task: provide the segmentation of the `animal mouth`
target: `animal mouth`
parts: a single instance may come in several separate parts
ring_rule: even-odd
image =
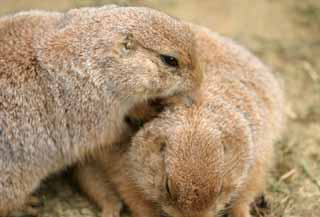
[[[148,100],[148,102],[147,102],[149,106],[151,106],[155,111],[159,113],[163,111],[166,105],[165,100],[164,98],[159,97],[152,99]]]

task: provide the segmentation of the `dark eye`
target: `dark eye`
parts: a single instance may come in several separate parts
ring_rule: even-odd
[[[177,67],[179,67],[179,63],[177,59],[175,57],[167,55],[160,55],[162,62],[171,67],[179,68]]]
[[[172,196],[170,190],[169,182],[168,178],[166,178],[165,187],[165,189],[166,191],[170,198]]]
[[[222,194],[224,189],[223,185],[222,184],[218,192],[218,195],[221,195]]]
[[[166,147],[166,143],[165,142],[161,142],[160,145],[160,152],[163,152],[164,151]]]

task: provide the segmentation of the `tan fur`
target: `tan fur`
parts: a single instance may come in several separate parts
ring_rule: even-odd
[[[173,101],[159,116],[148,123],[133,137],[130,148],[117,156],[117,151],[109,153],[102,153],[96,158],[103,164],[99,165],[105,169],[101,176],[108,174],[108,178],[123,199],[135,213],[148,213],[140,216],[158,216],[161,210],[173,217],[201,217],[217,215],[219,211],[227,208],[234,217],[249,217],[249,205],[257,194],[263,191],[267,172],[272,163],[273,142],[279,136],[283,126],[283,92],[269,69],[250,53],[230,40],[222,37],[204,28],[192,25],[197,42],[196,51],[199,63],[203,65],[205,71],[204,81],[199,92],[192,96],[193,100],[182,98]],[[96,181],[91,178],[91,182]]]
[[[100,8],[90,8],[74,9],[64,13],[37,11],[24,12],[0,18],[0,217],[4,216],[9,212],[23,206],[32,192],[43,178],[84,157],[87,152],[91,152],[101,146],[115,143],[125,129],[123,122],[125,114],[135,105],[151,98],[168,96],[193,90],[200,84],[202,76],[193,57],[193,35],[188,26],[181,22],[158,11],[141,7],[125,7],[108,6]],[[159,56],[164,54],[176,57],[179,62],[179,67],[168,66]]]

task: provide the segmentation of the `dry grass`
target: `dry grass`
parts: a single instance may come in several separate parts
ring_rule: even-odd
[[[266,62],[273,67],[275,72],[286,83],[287,103],[288,129],[282,140],[276,144],[276,163],[272,175],[268,181],[269,185],[266,197],[269,204],[262,200],[257,205],[261,207],[255,210],[255,216],[282,217],[320,217],[320,27],[320,0],[283,0],[279,1],[273,0],[204,0],[200,1],[192,0],[156,0],[114,1],[92,0],[62,0],[46,1],[26,0],[22,1],[14,0],[0,0],[0,14],[32,8],[42,8],[56,10],[64,10],[68,8],[77,6],[98,5],[109,3],[134,4],[144,4],[164,10],[171,14],[209,27],[215,31],[231,36],[248,47]],[[70,186],[60,179],[54,179],[52,188],[43,190],[45,206],[42,216],[98,216],[97,211],[86,200],[70,189]]]

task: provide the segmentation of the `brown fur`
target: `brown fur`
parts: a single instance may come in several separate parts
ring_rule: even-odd
[[[125,129],[123,122],[124,116],[135,105],[151,98],[168,96],[193,90],[200,84],[202,76],[192,56],[193,50],[193,35],[188,26],[181,22],[158,11],[141,7],[125,7],[107,6],[100,8],[90,8],[74,9],[64,13],[37,11],[24,12],[0,18],[0,191],[0,217],[6,216],[8,212],[20,208],[28,201],[28,197],[43,178],[84,157],[87,152],[91,152],[101,146],[115,143]],[[162,54],[174,56],[179,60],[179,67],[168,66],[160,57]]]
[[[96,156],[100,163],[101,170],[99,175],[106,176],[136,216],[159,216],[159,212],[163,210],[171,216],[180,217],[197,217],[212,216],[227,207],[233,217],[249,217],[249,205],[257,194],[264,190],[264,186],[266,174],[272,163],[273,142],[279,135],[283,126],[283,93],[274,77],[267,68],[256,58],[247,51],[230,40],[222,37],[204,28],[192,25],[196,38],[196,53],[205,71],[204,81],[198,93],[193,96],[194,102],[187,100],[174,101],[159,116],[148,123],[135,135],[128,150],[120,152],[102,153]],[[95,181],[91,172],[82,175],[87,175],[89,182],[81,182],[82,186],[91,185]],[[91,193],[92,199],[97,196]]]

